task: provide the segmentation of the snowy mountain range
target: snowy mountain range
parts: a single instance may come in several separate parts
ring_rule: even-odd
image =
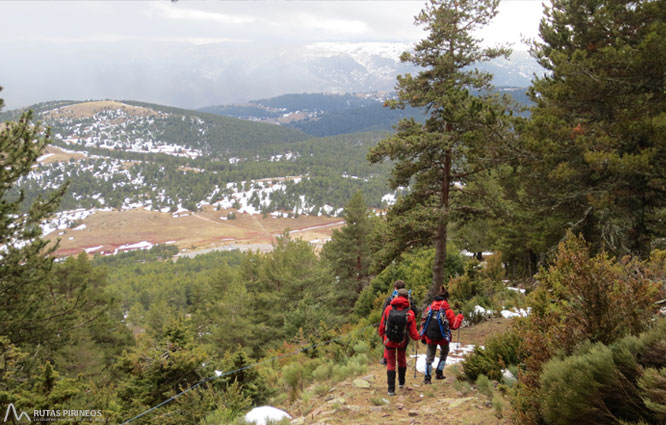
[[[209,105],[240,103],[292,93],[340,93],[386,91],[395,91],[396,75],[416,71],[412,66],[399,61],[400,53],[411,48],[407,43],[367,42],[363,43],[323,43],[284,45],[280,49],[252,46],[252,54],[247,54],[248,45],[225,43],[199,45],[170,44],[151,46],[150,55],[137,53],[139,49],[124,54],[126,60],[120,62],[109,59],[117,52],[101,51],[86,52],[90,57],[89,63],[84,69],[68,61],[61,61],[49,72],[62,81],[76,80],[77,84],[66,86],[40,87],[37,99],[139,99],[146,102],[194,109]],[[535,61],[525,53],[517,51],[508,60],[498,60],[482,67],[495,73],[495,86],[528,87],[533,73],[541,71]],[[37,94],[28,96],[29,91],[38,89],[24,86],[25,96],[35,98]],[[8,89],[12,87],[11,78],[2,82]]]

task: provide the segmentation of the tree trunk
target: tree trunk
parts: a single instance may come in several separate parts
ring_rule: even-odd
[[[426,302],[430,303],[435,296],[440,292],[440,289],[444,283],[446,258],[447,254],[448,220],[449,196],[452,152],[450,148],[446,151],[444,170],[441,183],[440,194],[440,214],[439,223],[434,237],[435,255],[432,271],[432,282]]]

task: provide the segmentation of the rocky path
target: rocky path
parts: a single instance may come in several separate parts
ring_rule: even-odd
[[[446,379],[439,381],[433,379],[432,385],[424,385],[421,372],[414,379],[414,358],[409,358],[406,387],[398,390],[396,396],[391,397],[387,396],[386,369],[378,363],[370,367],[366,375],[337,383],[326,393],[307,400],[300,400],[285,408],[294,418],[291,424],[312,424],[323,425],[346,424],[392,425],[397,424],[432,424],[439,423],[473,425],[509,424],[509,402],[503,399],[501,413],[486,396],[471,388],[455,384],[455,365],[447,366],[445,371]],[[509,322],[505,319],[494,320],[461,332],[461,342],[480,344],[490,334],[500,331]]]

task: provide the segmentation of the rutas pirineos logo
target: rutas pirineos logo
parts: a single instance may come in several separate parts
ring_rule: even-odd
[[[19,416],[16,410],[15,406],[11,403],[10,403],[7,408],[6,413],[4,417],[4,422],[7,422],[10,416],[10,412],[13,413],[13,416],[16,421],[21,421],[24,417],[30,422],[31,422],[31,418],[30,417],[27,413],[22,411]]]

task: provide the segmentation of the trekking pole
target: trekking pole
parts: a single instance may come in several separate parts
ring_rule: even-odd
[[[417,340],[414,345],[415,345],[414,350],[415,354],[414,367],[414,379],[416,379],[417,375],[417,371],[418,353],[418,345],[419,341]]]
[[[460,350],[461,349],[460,342],[460,330],[462,326],[462,323],[461,326],[458,327],[458,336],[457,340],[458,338],[457,345],[457,350]]]

